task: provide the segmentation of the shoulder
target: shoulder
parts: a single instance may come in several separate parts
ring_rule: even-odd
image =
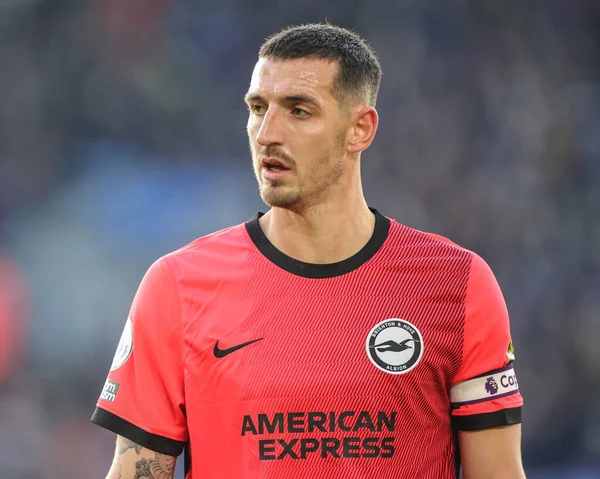
[[[174,305],[182,300],[185,293],[191,290],[194,294],[202,289],[209,290],[216,285],[222,275],[238,271],[245,259],[250,248],[244,224],[239,224],[203,236],[178,249],[160,257],[153,262],[144,275],[138,290],[134,304],[154,304],[159,301],[163,306],[167,303]]]
[[[477,253],[456,243],[448,238],[438,234],[418,230],[392,220],[388,245],[388,253],[387,257],[394,261],[400,261],[406,265],[408,260],[413,267],[432,273],[436,272],[443,273],[454,272],[460,275],[461,279],[460,284],[469,285],[469,289],[477,290],[490,288],[495,289],[496,279],[488,263]]]
[[[232,246],[241,241],[245,241],[246,230],[245,229],[245,223],[234,225],[211,233],[198,238],[165,256],[171,258],[185,257],[185,255],[196,251],[200,251],[213,248],[219,248],[225,245]]]
[[[251,244],[245,228],[245,222],[219,230],[198,238],[176,250],[169,253],[159,258],[156,262],[168,265],[173,275],[178,276],[185,271],[209,268],[219,265],[220,266],[232,261],[238,261],[250,249]]]
[[[489,297],[490,295],[497,298],[502,296],[497,280],[489,264],[477,253],[457,244],[451,240],[438,234],[414,230],[415,234],[424,236],[424,241],[429,243],[431,247],[430,251],[438,251],[437,256],[455,257],[460,258],[465,266],[468,273],[468,298],[475,296]]]
[[[453,249],[454,249],[470,253],[473,253],[464,247],[459,245],[446,237],[435,233],[419,231],[422,234],[429,238],[433,242],[437,243],[441,243]]]
[[[391,246],[415,249],[421,251],[425,256],[442,257],[457,256],[469,261],[475,256],[477,256],[474,252],[441,235],[416,229],[391,219],[390,236],[390,242]]]

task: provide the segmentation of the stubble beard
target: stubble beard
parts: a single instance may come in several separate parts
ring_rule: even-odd
[[[277,182],[268,182],[260,185],[259,190],[261,198],[265,204],[272,208],[275,207],[292,210],[296,209],[302,198],[301,193],[297,187],[278,185]]]
[[[288,209],[292,209],[301,199],[301,193],[299,185],[287,185],[282,181],[271,181],[265,180],[262,176],[262,166],[255,161],[254,166],[260,196],[263,202],[270,207],[275,207]]]
[[[296,211],[304,211],[326,201],[329,193],[339,184],[345,170],[343,153],[345,149],[344,136],[342,132],[336,139],[336,146],[311,164],[311,169],[307,171],[304,179],[300,179],[297,175],[293,184],[288,184],[284,181],[266,181],[261,174],[262,168],[256,156],[252,151],[255,175],[258,182],[259,192],[262,200],[267,206],[281,208]],[[290,161],[295,165],[295,161]]]
[[[313,162],[311,170],[307,172],[305,181],[296,177],[293,184],[288,184],[284,181],[268,181],[262,178],[260,165],[255,165],[255,172],[259,187],[259,193],[263,202],[270,207],[274,207],[297,211],[303,211],[325,201],[330,191],[338,185],[344,172],[344,165],[343,158],[331,159],[328,155]],[[323,165],[327,165],[325,171]]]

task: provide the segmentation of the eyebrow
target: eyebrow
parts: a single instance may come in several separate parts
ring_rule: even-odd
[[[314,106],[315,107],[320,107],[319,103],[312,97],[308,95],[304,94],[298,94],[294,95],[287,95],[280,99],[283,103],[302,103]],[[244,99],[247,104],[254,101],[260,101],[265,102],[264,98],[258,93],[251,94],[247,94]]]

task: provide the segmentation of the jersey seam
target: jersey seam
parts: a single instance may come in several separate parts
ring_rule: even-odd
[[[464,302],[464,312],[463,331],[461,349],[461,358],[459,366],[455,373],[454,377],[452,381],[452,385],[456,385],[455,380],[457,374],[459,374],[462,369],[465,359],[466,340],[467,334],[467,324],[469,316],[469,302],[473,271],[474,259],[474,253],[468,250],[465,250],[469,252],[469,270],[467,278],[467,283],[465,291]]]

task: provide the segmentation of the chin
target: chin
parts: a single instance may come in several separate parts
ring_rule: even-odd
[[[270,207],[274,207],[288,209],[292,209],[300,203],[300,195],[294,191],[286,191],[276,187],[262,187],[260,191],[260,196],[264,203]]]

